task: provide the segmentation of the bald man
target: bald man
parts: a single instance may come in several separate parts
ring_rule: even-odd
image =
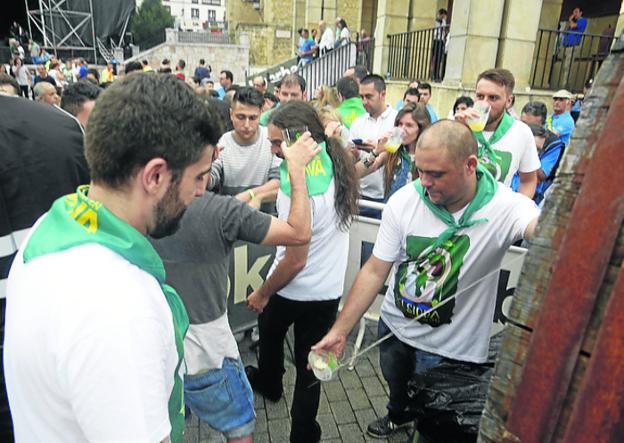
[[[52,105],[60,106],[61,99],[58,94],[55,86],[45,81],[41,81],[35,85],[33,89],[35,100]]]
[[[368,433],[376,437],[387,437],[399,428],[418,418],[408,409],[407,384],[413,377],[439,365],[444,358],[483,364],[487,358],[490,332],[496,301],[498,270],[508,247],[521,238],[531,238],[540,211],[530,199],[498,183],[478,160],[476,140],[467,126],[456,121],[442,120],[425,130],[417,143],[414,160],[420,178],[395,192],[386,205],[372,255],[358,274],[340,316],[328,334],[312,349],[318,352],[333,352],[339,355],[343,352],[347,335],[373,302],[392,270],[392,275],[382,306],[378,329],[379,337],[395,334],[380,345],[380,364],[390,391],[387,415],[368,425]],[[411,320],[420,315],[424,315],[416,322]]]

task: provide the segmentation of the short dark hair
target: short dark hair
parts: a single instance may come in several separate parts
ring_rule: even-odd
[[[205,63],[205,59],[201,58],[199,61],[200,66],[201,65],[204,65]]]
[[[65,87],[62,97],[61,104],[61,108],[75,116],[80,112],[83,104],[88,101],[92,101],[96,100],[102,91],[102,89],[84,80],[72,83]]]
[[[438,11],[438,14],[443,14],[448,15],[448,11],[444,8],[440,8]]]
[[[122,187],[142,167],[154,158],[164,158],[175,179],[190,165],[199,159],[208,145],[216,145],[221,134],[213,112],[181,79],[171,75],[141,73],[117,80],[99,96],[98,102],[90,116],[85,138],[85,153],[93,181],[114,188]]]
[[[515,80],[513,74],[509,70],[501,68],[497,68],[491,69],[485,71],[480,74],[477,79],[477,83],[482,79],[488,80],[506,88],[507,93],[511,95],[515,86]]]
[[[385,81],[380,75],[374,74],[369,74],[362,79],[360,84],[363,85],[373,83],[376,91],[381,92],[386,90],[386,86]]]
[[[264,97],[262,93],[256,89],[252,87],[240,87],[235,93],[232,101],[234,106],[234,103],[239,103],[258,107],[262,109],[264,102]]]
[[[344,77],[339,79],[336,85],[337,92],[341,95],[344,100],[355,97],[359,97],[359,88],[357,82],[351,77]]]
[[[16,79],[5,73],[1,73],[0,76],[0,85],[10,85],[14,88],[15,92],[15,94],[19,94],[20,88],[20,87]]]
[[[274,103],[275,104],[279,103],[279,99],[273,94],[269,92],[265,92],[262,97],[266,100],[267,99]]]
[[[93,75],[98,82],[100,78],[100,75],[97,69],[95,68],[88,68],[86,72],[87,76],[89,74]]]
[[[306,89],[306,82],[304,78],[300,75],[296,73],[292,73],[283,77],[280,82],[280,88],[286,85],[290,86],[294,85],[298,85],[303,93]]]
[[[149,61],[145,59],[141,61],[142,65],[146,65],[150,64],[147,62]]]
[[[233,82],[233,73],[231,71],[227,70],[223,70],[219,73],[222,74],[224,74],[226,78],[227,79]]]
[[[178,62],[178,67],[181,67],[179,68],[184,69],[186,67],[186,63],[184,59],[180,59]]]
[[[474,102],[472,98],[467,96],[459,96],[454,103],[453,108],[453,113],[455,113],[457,109],[457,108],[460,104],[464,104],[468,107],[472,107],[474,104]]]
[[[424,90],[428,90],[430,94],[432,89],[432,88],[430,84],[425,82],[421,82],[423,83],[419,83],[417,89],[419,90],[423,89]]]
[[[542,125],[538,125],[533,123],[527,123],[527,124],[531,130],[533,136],[548,138],[548,137],[551,133]]]
[[[143,66],[140,62],[136,61],[131,61],[125,64],[125,73],[127,74],[131,72],[139,71],[143,71]]]
[[[540,101],[532,101],[525,104],[521,111],[521,114],[528,114],[533,116],[537,116],[541,117],[542,123],[543,125],[546,121],[548,112],[546,104]]]
[[[369,73],[368,69],[365,66],[361,65],[355,65],[354,67],[353,65],[354,72],[353,77],[358,79],[361,82]]]
[[[405,92],[403,96],[404,101],[408,94],[409,95],[414,95],[420,98],[420,93],[418,90],[418,88],[408,88]]]

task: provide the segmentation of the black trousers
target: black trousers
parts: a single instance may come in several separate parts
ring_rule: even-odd
[[[319,428],[316,422],[321,386],[311,370],[307,369],[307,357],[311,347],[321,339],[335,322],[339,299],[324,301],[293,301],[275,294],[270,299],[265,309],[258,319],[259,333],[260,337],[258,366],[261,383],[273,392],[282,391],[282,380],[284,372],[284,339],[290,326],[294,323],[296,379],[291,411],[292,419],[290,441],[299,443],[316,442],[320,440]]]

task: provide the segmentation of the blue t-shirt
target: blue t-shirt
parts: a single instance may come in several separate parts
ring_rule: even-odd
[[[574,120],[569,112],[567,112],[560,114],[553,114],[547,118],[547,129],[556,131],[565,145],[569,143],[571,134],[574,129],[575,125]]]
[[[547,140],[548,145],[543,148],[539,153],[540,167],[547,179],[537,184],[533,200],[539,204],[548,188],[553,183],[553,178],[550,177],[562,154],[565,145],[559,140],[554,135],[551,139]],[[520,184],[519,173],[516,173],[513,178],[511,184],[511,189],[517,192]]]
[[[567,31],[564,35],[563,42],[563,46],[576,46],[580,44],[582,37],[582,35],[586,28],[588,23],[586,18],[582,17],[577,20],[577,28],[572,30]]]
[[[300,46],[300,48],[299,48],[301,52],[306,52],[310,50],[314,47],[315,43],[316,42],[312,39],[308,39],[303,42]],[[311,53],[308,55],[303,56],[300,58],[308,62],[312,60],[313,58],[313,54]]]
[[[427,104],[426,107],[431,119],[431,123],[435,123],[438,119],[438,117],[437,115],[430,104]]]

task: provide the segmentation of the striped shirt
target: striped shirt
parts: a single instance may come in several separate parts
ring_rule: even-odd
[[[233,139],[234,131],[229,131],[222,136],[218,143],[224,147],[219,157],[213,164],[211,171],[211,181],[207,189],[211,190],[220,184],[221,194],[234,195],[247,189],[259,186],[272,179],[279,179],[279,167],[281,160],[271,153],[271,146],[269,141],[267,128],[259,126],[259,136],[256,141],[249,145],[240,145]]]

